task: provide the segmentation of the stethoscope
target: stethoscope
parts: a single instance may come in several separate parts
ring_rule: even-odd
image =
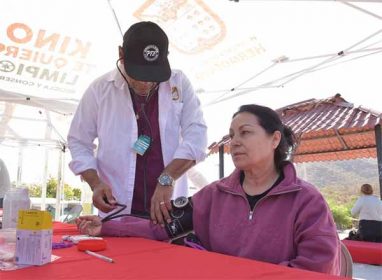
[[[101,219],[101,223],[102,223],[118,218],[127,216],[131,216],[146,219],[148,219],[147,216],[138,215],[134,214],[118,214],[120,213],[127,208],[127,205],[122,204],[118,203],[117,203],[114,205],[119,207],[121,208],[116,211],[115,211]]]
[[[181,196],[172,201],[173,207],[172,211],[170,211],[170,216],[174,219],[180,219],[185,213],[184,214],[184,209],[188,204],[192,205],[187,197]],[[101,219],[102,223],[118,218],[127,216],[131,216],[145,219],[149,218],[146,216],[134,214],[118,214],[120,213],[127,208],[127,206],[123,204],[117,203],[114,205],[119,207],[121,208],[117,210],[108,215]]]
[[[153,139],[152,127],[151,126],[150,121],[145,111],[145,106],[149,101],[154,92],[158,89],[159,84],[157,82],[150,90],[150,91],[147,96],[146,101],[146,102],[141,104],[140,112],[142,112],[143,117],[148,127],[150,136],[150,143],[148,148],[145,153],[148,153],[151,147],[151,146]],[[147,206],[147,178],[146,174],[147,170],[147,157],[148,156],[144,157],[144,172],[143,176],[144,196],[144,211],[148,214],[149,212]],[[124,79],[128,85],[131,96],[133,102],[133,106],[138,106],[138,104],[135,99],[134,94],[135,94],[134,90],[130,86],[125,76],[119,67],[118,62],[123,58],[119,58],[116,62],[116,66],[121,75]],[[116,214],[121,212],[122,211],[126,208],[126,205],[123,205],[119,204],[119,206],[125,207],[121,210],[117,211]],[[143,216],[138,216],[141,217],[145,217]]]

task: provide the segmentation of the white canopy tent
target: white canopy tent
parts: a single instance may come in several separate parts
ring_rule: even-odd
[[[161,0],[126,1],[122,0],[2,0],[0,34],[0,152],[2,145],[37,145],[65,151],[67,125],[61,129],[57,128],[60,122],[67,124],[88,84],[101,74],[114,68],[124,32],[132,23],[142,20],[155,21],[163,27],[170,39],[170,60],[172,67],[181,69],[189,76],[203,104],[211,142],[227,132],[227,127],[219,124],[227,124],[239,104],[257,102],[275,108],[304,99],[325,97],[338,92],[348,99],[348,92],[359,91],[358,99],[349,98],[380,111],[382,104],[371,97],[381,91],[380,70],[382,63],[382,1],[275,1],[183,0],[179,1]]]
[[[58,188],[57,194],[57,198],[61,198],[61,192],[63,184],[64,169],[66,142],[64,138],[55,125],[56,115],[50,111],[51,106],[44,106],[27,101],[27,105],[23,105],[20,100],[16,103],[9,100],[0,103],[0,133],[1,157],[6,163],[10,163],[10,159],[4,157],[6,148],[18,151],[17,170],[17,176],[15,182],[16,187],[20,186],[23,182],[22,178],[24,166],[30,166],[35,169],[35,164],[39,161],[35,158],[40,157],[44,158],[43,165],[39,168],[43,170],[42,187],[43,185],[42,193],[41,208],[45,210],[46,191],[46,187],[48,176],[48,170],[49,158],[58,153],[57,163],[57,175],[60,188]],[[25,158],[25,152],[32,149],[40,151],[32,159]],[[59,199],[56,199],[56,209],[60,209]],[[57,219],[61,211],[57,211]]]

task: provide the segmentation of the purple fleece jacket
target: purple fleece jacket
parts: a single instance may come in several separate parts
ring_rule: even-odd
[[[275,187],[251,209],[240,183],[240,171],[236,170],[229,176],[206,186],[193,196],[193,223],[195,232],[207,250],[234,256],[242,257],[314,271],[338,275],[340,270],[340,242],[336,231],[336,227],[329,209],[324,199],[315,187],[297,177],[293,164],[289,163],[283,167],[284,179]],[[164,229],[145,220],[133,217],[127,217],[119,221],[110,221],[103,225],[101,235],[117,236],[137,236],[160,240],[169,239]]]

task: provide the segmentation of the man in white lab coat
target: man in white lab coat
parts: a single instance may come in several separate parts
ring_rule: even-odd
[[[119,58],[116,69],[100,77],[91,84],[83,96],[72,122],[68,137],[68,145],[73,159],[69,165],[74,174],[81,175],[93,191],[93,203],[101,212],[101,216],[115,208],[117,203],[126,205],[125,213],[151,216],[154,223],[170,220],[171,198],[187,195],[187,180],[184,174],[189,168],[205,158],[207,145],[207,128],[204,121],[199,101],[188,79],[181,71],[171,70],[168,60],[168,38],[162,29],[154,22],[140,22],[131,26],[124,35],[123,45],[119,47]],[[96,153],[94,141],[98,137],[98,145]]]

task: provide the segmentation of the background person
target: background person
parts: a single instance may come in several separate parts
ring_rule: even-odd
[[[295,146],[295,139],[291,130],[283,125],[277,113],[269,108],[256,105],[244,105],[234,114],[229,131],[231,139],[231,155],[236,168],[232,174],[203,188],[192,197],[192,218],[193,228],[202,245],[208,250],[220,253],[263,261],[292,267],[338,275],[340,271],[340,243],[331,213],[323,197],[315,187],[297,177],[293,164],[287,160],[289,150]],[[181,216],[177,210],[173,221],[164,228],[160,227],[140,218],[129,216],[119,221],[110,221],[102,223],[98,216],[81,216],[77,221],[78,228],[83,233],[94,235],[125,236],[137,236],[160,240],[164,240],[178,232],[182,235],[182,228],[190,228],[187,221],[187,213]],[[181,223],[182,227],[176,226]]]
[[[131,26],[124,35],[122,47],[119,47],[119,58],[116,69],[100,77],[91,84],[83,96],[73,119],[68,136],[68,145],[73,159],[69,165],[74,173],[82,176],[92,189],[94,205],[104,213],[113,210],[116,202],[127,205],[126,213],[146,215],[150,212],[152,220],[163,223],[162,212],[165,218],[170,220],[168,211],[171,207],[170,198],[187,194],[187,180],[183,174],[196,163],[204,159],[207,145],[206,127],[199,102],[188,79],[181,71],[175,70],[171,71],[168,59],[168,38],[164,31],[154,22],[140,22]],[[97,138],[99,143],[96,155],[94,155],[95,146],[93,142]]]
[[[382,201],[378,197],[373,195],[373,187],[369,184],[363,184],[360,190],[362,195],[358,198],[355,204],[351,210],[351,214],[355,217],[359,217],[359,228],[357,233],[359,240],[375,242],[382,242]]]

